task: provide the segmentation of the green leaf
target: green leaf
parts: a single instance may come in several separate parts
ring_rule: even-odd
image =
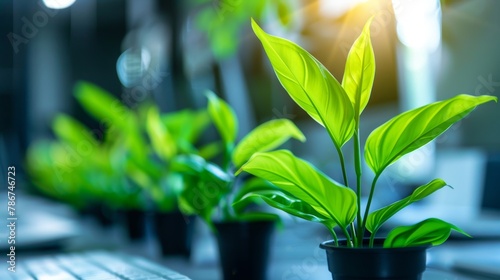
[[[313,119],[326,128],[335,145],[339,148],[343,146],[352,136],[354,132],[354,121],[355,117],[353,107],[346,93],[340,84],[320,62],[305,50],[299,46],[287,40],[267,34],[252,20],[252,28],[262,44],[278,78],[283,86],[294,101],[312,117]]]
[[[177,199],[179,195],[184,189],[184,182],[182,176],[179,174],[174,173],[170,173],[166,176],[164,176],[158,185],[149,189],[149,192],[156,206],[160,211],[165,212],[169,212],[174,211],[177,204]]]
[[[277,6],[277,10],[279,19],[282,25],[286,26],[290,24],[291,20],[291,12],[292,12],[287,1],[283,0],[278,0],[276,4]]]
[[[466,116],[479,105],[491,101],[496,101],[498,98],[491,96],[474,96],[462,94],[446,100],[433,103],[401,114],[393,118],[373,131],[367,139],[365,146],[365,160],[368,165],[376,174],[380,174],[386,167],[394,162],[404,155],[413,151],[421,147],[434,139],[444,132],[453,124]]]
[[[85,149],[89,154],[98,145],[97,141],[89,131],[89,129],[81,123],[73,118],[69,116],[64,114],[59,114],[55,119],[52,126],[54,132],[58,138],[68,143],[71,143],[72,146],[81,149]]]
[[[222,198],[230,191],[230,182],[223,180],[224,178],[215,174],[211,174],[210,168],[206,168],[199,176],[195,176],[184,174],[185,188],[179,198],[179,207],[184,213],[191,214],[195,214],[199,216],[207,222],[207,224],[211,225],[211,216]]]
[[[310,221],[333,225],[335,224],[331,218],[326,217],[319,213],[307,203],[303,201],[285,193],[282,191],[274,189],[269,189],[267,190],[257,190],[245,195],[239,200],[235,201],[233,205],[235,209],[243,208],[241,205],[247,206],[247,201],[252,201],[255,199],[261,199],[266,202],[270,206],[281,210],[294,216]]]
[[[258,177],[253,177],[252,175],[252,177],[244,182],[243,183],[239,189],[235,194],[233,198],[234,203],[235,202],[240,200],[246,195],[253,192],[265,190],[279,190],[279,188],[278,188],[271,183],[270,182]],[[237,205],[242,206],[243,209],[245,205],[242,202]]]
[[[443,180],[439,179],[435,179],[427,184],[419,187],[415,189],[411,195],[403,199],[393,203],[387,206],[370,213],[367,220],[366,227],[372,234],[376,233],[385,222],[395,214],[409,205],[422,199],[426,197],[447,185]]]
[[[200,147],[197,153],[198,155],[202,157],[206,160],[209,160],[220,154],[223,149],[222,144],[221,142],[213,142]]]
[[[230,188],[233,178],[226,173],[217,166],[206,161],[201,157],[194,155],[181,155],[174,158],[171,163],[171,171],[177,172],[183,176],[184,184],[184,189],[179,198],[179,206],[182,211],[187,214],[197,214],[211,226],[211,215],[222,198],[225,195],[231,190]]]
[[[168,160],[172,158],[177,152],[177,147],[175,141],[161,120],[160,115],[156,107],[152,106],[148,111],[147,115],[146,124],[146,130],[149,136],[152,146],[156,153],[160,158],[164,160]]]
[[[356,40],[352,46],[348,55],[342,82],[342,86],[352,102],[354,108],[356,120],[359,120],[359,116],[367,105],[370,98],[373,83],[375,75],[375,59],[370,37],[370,26],[373,18],[372,16],[366,23],[360,36]]]
[[[128,123],[132,114],[129,109],[124,106],[119,100],[101,88],[86,82],[78,82],[75,88],[75,96],[76,98],[87,112],[97,119],[105,123],[108,127],[112,127],[114,125],[124,130],[128,128]]]
[[[266,180],[305,203],[309,204],[315,211],[332,220],[341,227],[344,228],[354,220],[357,211],[356,194],[350,189],[345,187],[331,179],[315,168],[309,163],[296,157],[290,152],[286,150],[278,150],[278,151],[258,153],[254,154],[247,163],[242,166],[239,172],[244,171]]]
[[[210,118],[206,110],[193,111],[193,110],[186,109],[179,111],[162,115],[161,118],[167,129],[173,137],[174,139],[178,139],[193,144],[198,140],[200,136],[210,123]]]
[[[452,230],[454,230],[466,236],[471,237],[457,226],[435,218],[430,218],[413,225],[396,227],[389,233],[384,243],[384,248],[399,247],[421,246],[430,245],[436,246],[445,242],[450,235]]]
[[[226,145],[233,145],[236,138],[238,127],[238,122],[235,114],[232,108],[225,102],[221,99],[216,96],[212,91],[207,91],[206,95],[208,99],[208,111],[212,120]]]
[[[278,222],[280,219],[278,215],[277,214],[261,212],[250,212],[248,213],[243,213],[238,215],[237,218],[238,221],[274,221]]]
[[[305,141],[305,137],[302,133],[290,120],[284,119],[277,119],[266,122],[260,125],[254,129],[238,143],[234,150],[232,159],[235,166],[238,167],[247,161],[254,153],[259,152],[269,151],[274,149],[282,144],[292,137],[303,142]]]

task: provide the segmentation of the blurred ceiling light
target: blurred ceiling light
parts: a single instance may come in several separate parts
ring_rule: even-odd
[[[341,16],[357,5],[361,3],[367,2],[369,0],[333,0],[335,1],[329,0],[320,0],[320,11],[326,15],[327,16],[337,17]]]
[[[441,42],[441,17],[440,0],[421,0],[417,1],[413,0],[392,0],[392,1],[397,22],[397,34],[400,41],[406,46],[410,48],[421,49],[431,52],[435,51],[439,46]]]
[[[63,9],[68,7],[72,5],[76,0],[43,0],[43,2],[48,8],[55,9]]]

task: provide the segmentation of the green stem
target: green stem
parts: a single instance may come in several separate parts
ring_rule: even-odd
[[[374,244],[374,241],[377,230],[378,231],[377,227],[376,229],[374,229],[370,237],[369,247],[372,248],[373,248]]]
[[[369,211],[373,197],[374,192],[377,181],[380,175],[380,173],[378,174],[376,174],[373,180],[370,191],[368,200],[365,211],[364,215],[363,220],[361,231],[363,235],[366,229],[366,223],[369,212]]]
[[[360,144],[359,133],[359,129],[357,129],[354,135],[354,158],[355,162],[356,182],[357,205],[358,209],[357,214],[357,236],[356,240],[358,244],[362,247],[363,241],[362,243],[364,231],[361,225],[363,221],[361,218],[361,180],[362,174],[361,157]]]
[[[233,147],[233,143],[225,143],[224,145],[224,149],[222,167],[225,172],[229,174],[232,172],[230,172],[231,160],[231,156]],[[223,220],[230,220],[230,218],[234,217],[231,207],[232,207],[230,201],[229,194],[227,194],[221,199],[220,203],[221,209],[222,207],[222,212]],[[234,180],[231,184],[230,188],[231,190],[234,186]]]
[[[338,146],[336,144],[335,147],[337,151],[339,158],[341,166],[344,183],[344,185],[348,187],[349,186],[347,174],[346,169],[344,156],[342,151],[340,147],[336,147]]]
[[[341,229],[342,229],[344,235],[346,236],[347,242],[348,247],[354,247],[354,245],[352,241],[348,231],[346,230],[347,229],[342,227]]]
[[[349,187],[348,180],[345,163],[345,159],[342,151],[340,147],[337,147],[337,145],[335,145],[339,158],[341,165],[342,173],[345,187]],[[353,236],[356,237],[356,233],[356,231],[355,227],[353,223],[351,223],[350,226],[351,231]],[[354,238],[354,244],[356,247],[358,246],[356,238]]]
[[[350,227],[354,241],[354,246],[357,247],[359,246],[358,239],[355,237],[357,236],[356,233],[356,229],[354,225],[354,223],[350,223]]]
[[[335,246],[339,247],[338,246],[338,238],[333,228],[329,227],[328,225],[327,227],[331,234],[335,244]]]
[[[230,172],[231,156],[234,145],[233,143],[225,143],[224,148],[223,160],[223,164],[222,166],[223,170],[229,173]]]

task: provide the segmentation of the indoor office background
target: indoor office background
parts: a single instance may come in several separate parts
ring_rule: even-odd
[[[185,109],[204,109],[207,103],[205,92],[209,88],[233,107],[240,121],[238,140],[257,125],[273,118],[290,118],[307,136],[307,142],[291,141],[284,146],[317,166],[331,177],[341,181],[341,174],[336,174],[337,155],[326,132],[289,98],[277,79],[261,46],[250,26],[250,17],[254,17],[267,32],[290,39],[312,53],[340,80],[343,73],[348,50],[369,17],[375,15],[371,29],[376,62],[376,74],[370,103],[362,116],[361,143],[373,129],[399,112],[464,93],[475,95],[486,94],[500,96],[500,2],[492,0],[411,1],[407,0],[298,0],[262,1],[263,13],[242,9],[242,0],[193,0],[187,1],[153,0],[1,0],[0,5],[1,54],[0,65],[0,178],[5,182],[7,166],[15,166],[18,171],[18,204],[25,213],[32,213],[28,201],[66,218],[64,222],[54,220],[51,228],[68,233],[63,239],[52,239],[47,229],[47,240],[27,242],[25,250],[54,248],[62,245],[64,250],[79,250],[83,248],[120,248],[156,258],[158,254],[155,241],[148,237],[138,243],[128,242],[120,223],[102,227],[39,190],[24,168],[28,149],[36,142],[54,140],[53,121],[62,112],[80,121],[101,142],[106,126],[89,115],[73,96],[75,84],[80,81],[90,82],[106,90],[132,110],[140,110],[142,104],[154,103],[163,114]],[[439,176],[454,187],[437,193],[421,203],[425,208],[408,209],[404,217],[396,216],[393,223],[422,220],[418,214],[427,213],[453,221],[479,240],[500,238],[500,217],[493,212],[500,210],[500,120],[499,104],[490,103],[483,106],[451,128],[437,140],[410,154],[388,169],[381,181],[375,206],[392,202],[409,194],[414,188]],[[285,247],[291,255],[283,259],[273,250],[270,272],[272,279],[282,278],[296,262],[298,266],[313,253],[321,239],[303,241],[306,236],[326,237],[328,233],[319,226],[280,214],[285,228],[276,232],[273,242]],[[189,259],[165,258],[161,262],[195,279],[218,279],[216,240],[204,223],[197,219],[193,243],[199,245]],[[454,255],[444,248],[431,259],[445,268]],[[75,232],[75,228],[82,225],[93,228],[89,237]],[[96,233],[116,237],[112,243],[94,238]],[[209,141],[217,137],[214,129],[209,129],[201,141]],[[366,166],[362,180],[371,183],[372,172]],[[492,214],[484,224],[473,223],[484,213]],[[352,147],[345,147],[347,158]],[[457,247],[465,246],[459,238]],[[347,176],[355,180],[354,171]]]

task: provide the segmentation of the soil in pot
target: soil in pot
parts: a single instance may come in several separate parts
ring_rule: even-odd
[[[275,225],[275,221],[260,221],[238,222],[222,222],[214,223],[216,230],[221,268],[224,280],[253,280],[257,279],[262,280],[267,279],[267,271],[269,255],[269,250],[271,238]]]
[[[163,256],[176,255],[184,256],[189,258],[191,253],[192,238],[194,230],[195,216],[186,216],[179,212],[155,212],[154,217],[154,226],[155,234],[161,249],[161,253]]]
[[[326,250],[329,271],[332,273],[332,279],[337,280],[372,279],[380,279],[403,280],[421,279],[422,275],[426,268],[426,252],[427,246],[400,248],[382,248],[383,239],[376,239],[374,248],[368,248],[368,238],[364,243],[366,247],[360,248],[351,248],[345,247],[345,241],[338,242],[341,247],[335,247],[333,241],[327,241],[320,244],[321,248]]]

